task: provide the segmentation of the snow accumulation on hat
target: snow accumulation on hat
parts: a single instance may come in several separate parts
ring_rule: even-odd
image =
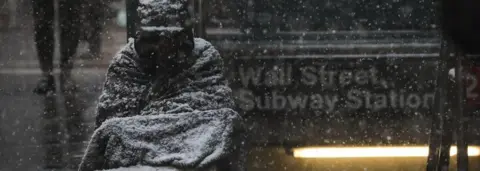
[[[151,30],[153,26],[154,27],[164,28],[170,30],[173,28],[180,28],[187,27],[191,26],[191,22],[192,22],[190,18],[188,0],[139,0],[139,5],[137,11],[138,11],[142,26],[149,26]]]

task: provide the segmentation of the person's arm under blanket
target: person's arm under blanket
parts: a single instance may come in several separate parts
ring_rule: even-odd
[[[160,90],[163,90],[159,97],[149,100],[148,105],[141,111],[142,115],[174,114],[178,113],[198,111],[218,110],[224,108],[234,109],[235,105],[231,94],[232,90],[228,85],[226,77],[224,75],[224,61],[213,45],[205,40],[196,38],[195,43],[196,49],[193,51],[196,61],[189,69],[173,78],[171,80],[167,87],[161,87]],[[218,171],[245,171],[244,167],[246,156],[246,138],[244,135],[244,129],[239,130],[235,130],[235,134],[233,138],[234,145],[232,154],[225,158],[220,159],[216,164]],[[165,85],[166,82],[161,82],[160,85]]]
[[[167,81],[161,82],[156,89],[158,89],[157,96],[150,96],[148,103],[142,111],[142,115],[171,114],[186,112],[191,112],[197,110],[203,111],[210,110],[214,110],[224,108],[234,108],[234,103],[232,98],[231,89],[227,84],[227,81],[224,75],[224,66],[223,61],[218,51],[208,42],[202,39],[197,38],[195,41],[195,49],[193,53],[195,61],[191,67],[177,75]]]
[[[138,115],[142,107],[145,93],[148,88],[150,76],[145,71],[145,65],[138,56],[134,49],[132,39],[121,51],[116,54],[107,70],[106,79],[102,92],[99,98],[99,102],[97,108],[96,127],[100,126],[106,119],[114,117],[124,117],[132,115]]]

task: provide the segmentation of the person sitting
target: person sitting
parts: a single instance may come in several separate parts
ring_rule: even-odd
[[[130,38],[126,46],[116,54],[108,69],[102,93],[99,97],[97,119],[97,128],[94,133],[80,165],[80,171],[103,170],[116,170],[124,168],[135,170],[150,168],[160,168],[164,170],[209,170],[213,169],[220,170],[239,171],[244,170],[243,150],[244,139],[242,119],[234,109],[235,105],[226,79],[223,72],[224,66],[222,58],[212,44],[203,39],[193,37],[192,27],[187,0],[169,0],[155,1],[141,0],[138,9],[141,22],[136,38]]]

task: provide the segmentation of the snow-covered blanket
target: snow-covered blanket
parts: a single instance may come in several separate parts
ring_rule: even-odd
[[[243,144],[241,140],[243,128],[241,119],[237,112],[233,110],[234,106],[231,91],[223,74],[223,61],[218,52],[210,43],[202,39],[196,38],[192,58],[194,62],[188,67],[177,71],[174,66],[160,66],[166,71],[153,74],[143,67],[149,62],[143,60],[135,53],[133,39],[116,55],[108,69],[103,91],[99,99],[97,122],[98,127],[92,137],[79,169],[81,171],[104,170],[136,166],[149,166],[156,168],[167,166],[183,170],[202,170],[210,167],[220,160],[227,158]],[[239,166],[243,167],[242,160],[233,161]]]
[[[130,167],[125,167],[113,169],[103,170],[104,171],[195,171],[193,170],[188,170],[190,169],[185,170],[177,169],[179,168],[169,167],[159,167],[141,166],[132,166]],[[217,169],[213,167],[208,169],[207,169],[201,171],[218,171],[220,170],[215,170]]]

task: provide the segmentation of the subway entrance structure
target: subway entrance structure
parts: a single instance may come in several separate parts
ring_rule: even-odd
[[[455,163],[456,170],[463,171],[480,169],[478,163],[480,152],[478,137],[480,130],[476,115],[479,104],[476,97],[480,90],[477,82],[480,71],[472,57],[461,52],[439,34],[436,29],[397,29],[394,23],[386,29],[381,30],[325,31],[275,31],[271,23],[262,21],[266,13],[281,13],[271,9],[261,1],[236,5],[244,8],[239,17],[231,19],[243,21],[239,32],[225,29],[209,29],[208,23],[212,7],[218,7],[215,2],[199,0],[192,4],[192,13],[196,21],[195,34],[215,44],[227,63],[227,71],[238,106],[250,126],[250,156],[261,155],[258,149],[274,148],[265,159],[256,159],[264,162],[259,164],[252,161],[256,166],[249,166],[250,170],[301,170],[316,169],[310,161],[302,161],[303,166],[293,167],[295,162],[288,157],[313,159],[374,158],[391,158],[414,157],[425,159],[426,164],[415,169],[431,171],[441,171],[453,167],[451,163]],[[127,37],[135,37],[136,0],[127,0]],[[419,11],[425,10],[434,6],[422,7]],[[318,22],[335,22],[322,19]],[[365,16],[376,18],[366,12]],[[270,157],[274,154],[285,156]],[[452,162],[452,156],[457,161]]]

